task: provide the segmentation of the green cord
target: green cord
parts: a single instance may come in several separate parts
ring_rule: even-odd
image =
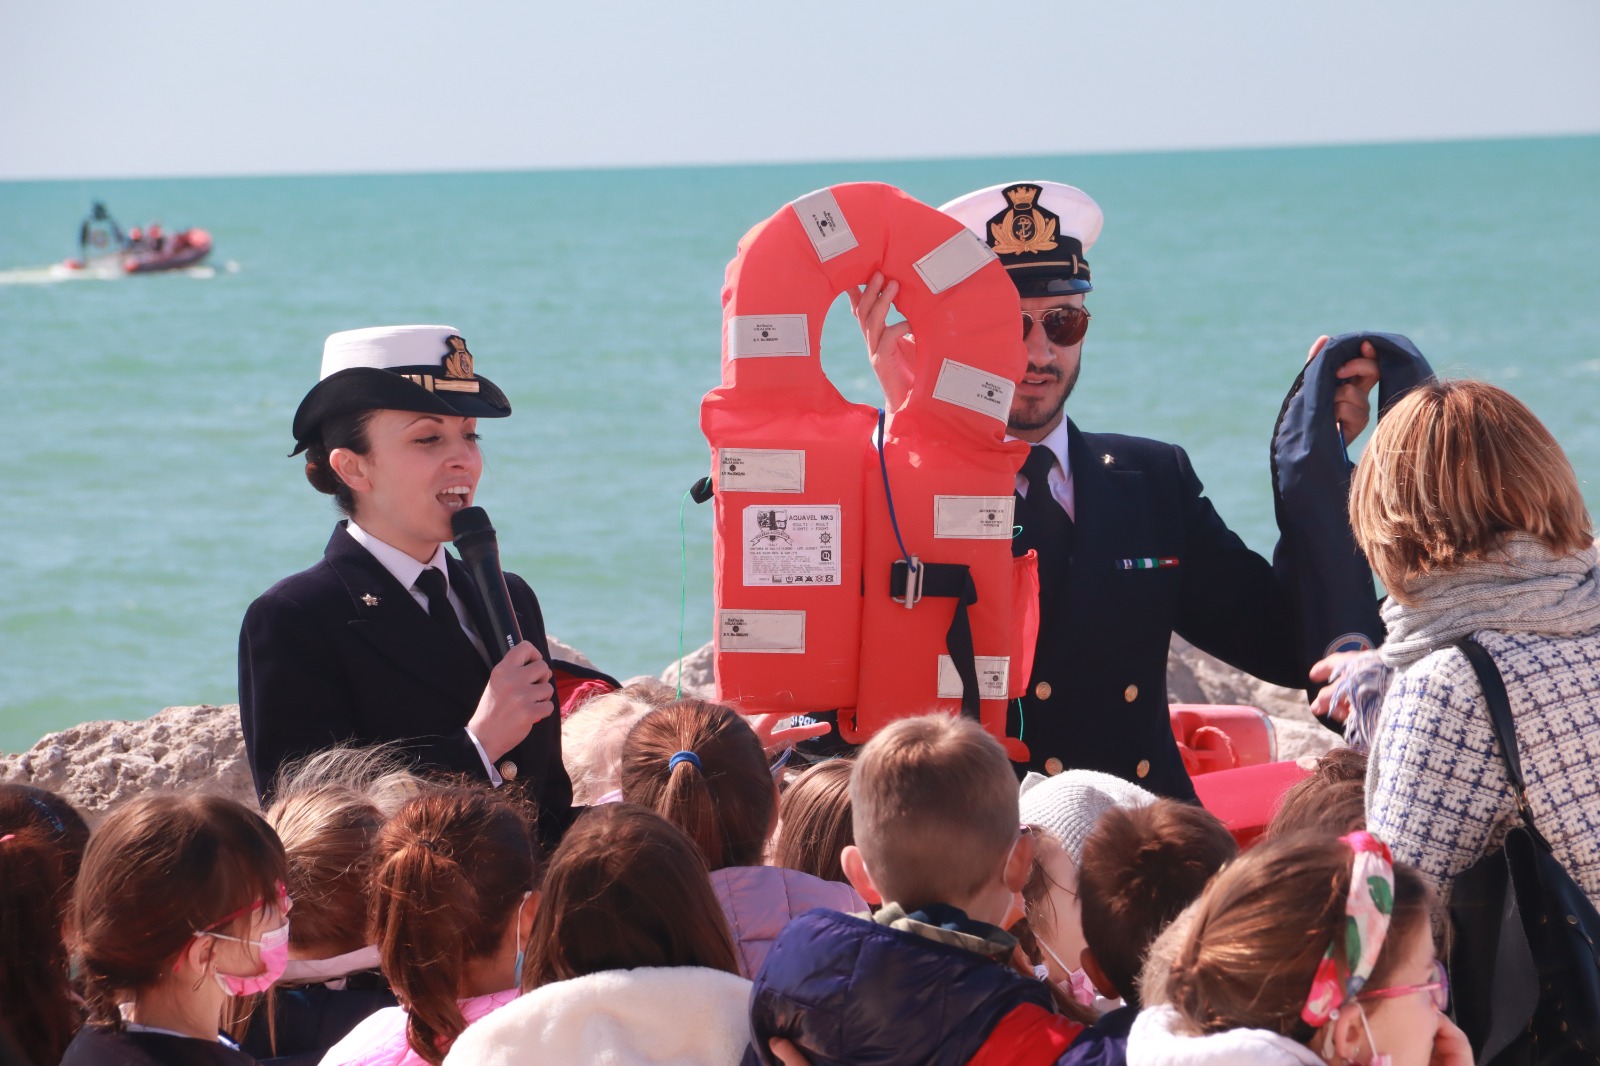
[[[1025,734],[1025,718],[1023,710],[1023,702],[1020,697],[1015,700],[1019,719],[1018,741],[1024,740]]]
[[[687,560],[685,518],[685,507],[692,494],[691,489],[685,491],[680,501],[679,515],[680,539],[680,561],[681,571],[680,594],[679,654],[678,661],[676,699],[682,699],[683,690],[682,677],[684,658],[687,576]]]

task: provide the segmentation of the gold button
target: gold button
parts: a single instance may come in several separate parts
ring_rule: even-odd
[[[1150,770],[1150,762],[1146,759],[1141,759],[1136,766],[1136,775],[1141,779],[1145,778],[1148,774]]]
[[[1043,700],[1049,699],[1052,693],[1052,687],[1049,682],[1041,681],[1035,686],[1035,695],[1038,699]]]
[[[1129,684],[1124,691],[1124,696],[1125,702],[1131,703],[1138,697],[1139,691],[1137,686]]]
[[[517,778],[518,772],[518,767],[511,759],[505,759],[496,767],[503,780],[508,781],[513,781]]]
[[[1044,763],[1047,774],[1054,776],[1062,772],[1064,767],[1062,761],[1056,757],[1050,757]]]

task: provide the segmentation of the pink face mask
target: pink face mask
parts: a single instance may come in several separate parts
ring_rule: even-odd
[[[213,932],[204,932],[197,934],[254,946],[258,951],[264,970],[256,975],[244,976],[217,972],[214,976],[220,986],[232,996],[239,997],[266,991],[283,976],[288,962],[289,925],[287,919],[281,928],[265,933],[259,940],[254,941]]]

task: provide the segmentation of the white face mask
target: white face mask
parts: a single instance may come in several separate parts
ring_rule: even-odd
[[[380,954],[377,945],[368,945],[353,951],[329,959],[315,960],[289,960],[281,980],[288,983],[319,983],[348,976],[350,974],[378,968],[380,964]]]

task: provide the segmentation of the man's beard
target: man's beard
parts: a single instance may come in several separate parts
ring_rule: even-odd
[[[1022,432],[1030,432],[1045,428],[1058,416],[1075,388],[1082,365],[1080,361],[1074,368],[1070,378],[1066,379],[1065,387],[1059,400],[1042,413],[1025,417],[1014,405],[1008,417],[1007,428],[1013,435]],[[1048,368],[1029,368],[1028,374],[1052,376],[1059,381],[1063,375],[1058,367],[1053,366]]]

